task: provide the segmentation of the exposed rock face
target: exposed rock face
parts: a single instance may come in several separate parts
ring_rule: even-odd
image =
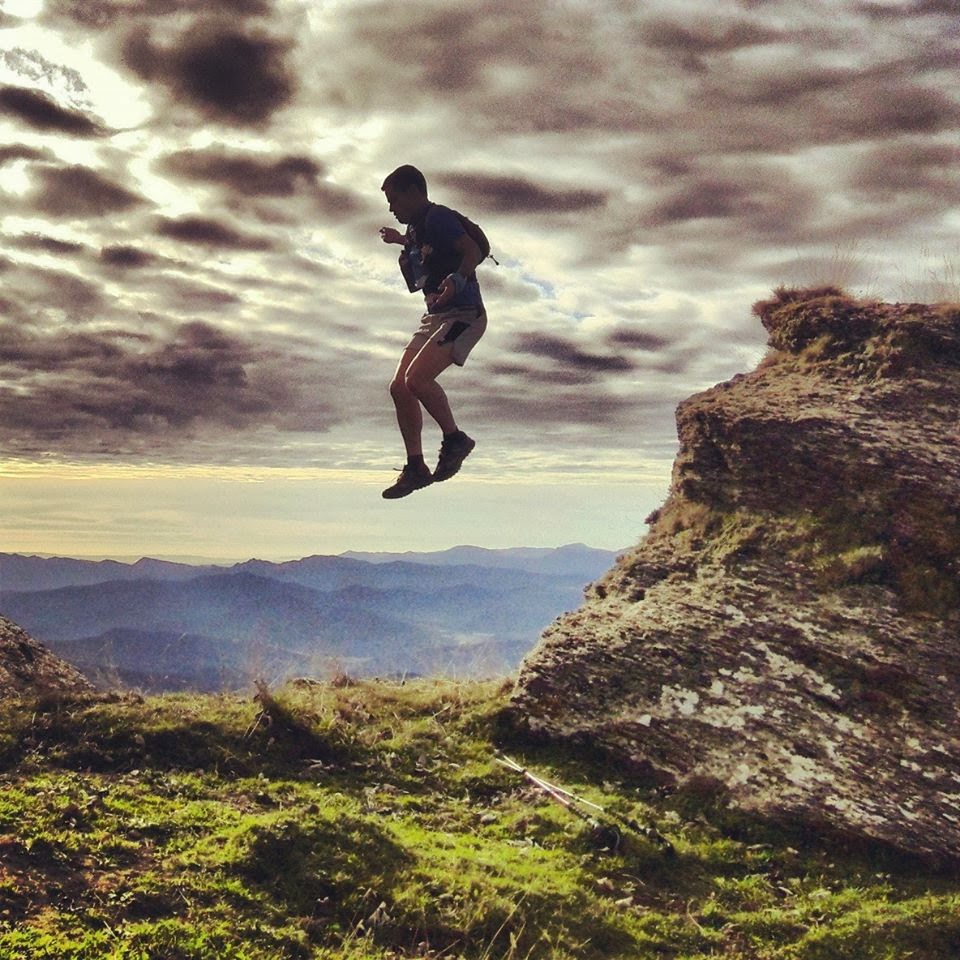
[[[10,620],[0,616],[0,695],[5,699],[24,697],[30,698],[49,693],[78,693],[92,690],[91,686],[77,670],[53,654]]]
[[[584,605],[549,628],[522,667],[514,699],[517,715],[535,734],[592,745],[617,763],[671,783],[713,783],[732,804],[768,819],[805,823],[951,865],[960,858],[960,309],[856,303],[832,290],[787,292],[754,308],[770,334],[771,352],[756,370],[689,399],[677,409],[680,440],[668,501],[651,518],[648,536],[587,592]]]

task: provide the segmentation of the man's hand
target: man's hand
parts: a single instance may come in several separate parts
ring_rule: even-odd
[[[452,273],[449,277],[444,277],[436,293],[432,293],[427,296],[427,306],[432,310],[438,307],[444,307],[457,295],[457,291],[463,289],[464,283],[462,277],[458,285],[456,276],[455,278]]]
[[[436,293],[430,294],[426,297],[428,308],[431,310],[444,307],[456,296],[457,289],[455,280],[451,276],[447,276],[441,283],[439,288]]]
[[[379,232],[383,242],[387,244],[399,244],[403,245],[405,242],[405,237],[394,228],[390,227],[382,227]]]

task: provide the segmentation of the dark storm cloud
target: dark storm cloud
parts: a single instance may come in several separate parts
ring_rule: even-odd
[[[2,289],[5,302],[5,312],[8,317],[18,318],[22,324],[32,327],[43,322],[47,315],[66,315],[74,319],[84,319],[103,309],[104,302],[101,290],[95,283],[63,270],[42,268],[8,261],[4,274]]]
[[[162,295],[163,301],[170,309],[182,315],[197,312],[215,312],[242,303],[242,298],[233,291],[216,285],[182,279],[178,277],[164,277],[154,284],[155,290]]]
[[[176,219],[161,218],[156,231],[158,235],[173,238],[190,244],[205,245],[242,250],[271,250],[272,244],[267,238],[249,236],[218,220],[202,217],[184,217]]]
[[[919,16],[936,15],[951,16],[955,17],[958,13],[958,9],[956,0],[915,0],[909,12]]]
[[[44,253],[65,258],[75,258],[83,265],[84,261],[97,262],[107,267],[125,269],[140,268],[164,263],[163,259],[141,247],[119,244],[105,246],[98,251],[83,243],[65,240],[42,233],[27,233],[5,238],[9,247],[27,251]],[[52,274],[42,269],[20,266],[15,269],[23,276],[32,274],[35,279],[49,275],[49,286],[61,289],[73,289],[75,295],[79,289],[84,295],[73,297],[73,302],[89,302],[99,298],[96,286],[84,280],[80,280],[72,275]],[[145,289],[141,282],[139,289],[142,294]],[[13,293],[17,288],[13,281]]]
[[[498,137],[513,133],[552,132],[569,138],[556,144],[559,155],[578,146],[577,138],[616,132],[636,158],[667,153],[681,161],[737,152],[781,155],[817,144],[854,143],[904,132],[934,132],[953,128],[960,120],[957,104],[943,90],[936,72],[954,68],[957,53],[948,36],[932,38],[917,48],[882,48],[859,64],[837,66],[841,54],[850,49],[851,21],[848,13],[812,26],[761,5],[755,11],[680,18],[611,4],[603,12],[542,5],[503,10],[501,4],[480,2],[457,10],[439,4],[358,6],[345,11],[338,35],[337,68],[326,80],[324,102],[347,109],[402,108],[406,114],[429,109],[441,124],[445,106],[456,101],[462,112],[450,116],[451,129]],[[542,188],[556,197],[539,195],[540,175],[515,184],[493,178],[470,193],[500,209],[512,194],[535,211],[552,201],[578,207],[575,192]],[[586,200],[604,202],[590,193],[607,193],[589,185]],[[612,146],[604,143],[597,154],[600,165]],[[535,151],[535,162],[542,164],[550,158]]]
[[[189,179],[222,184],[239,193],[263,196],[290,196],[303,189],[304,184],[312,185],[324,171],[322,165],[308,157],[292,155],[270,158],[256,154],[218,149],[182,151],[171,155],[163,161],[162,168],[167,172]]]
[[[509,362],[496,362],[490,365],[489,369],[494,376],[511,380],[517,383],[574,386],[593,384],[597,379],[595,371],[571,367],[559,368],[553,365],[547,366],[508,361]]]
[[[163,392],[208,390],[215,387],[242,388],[247,384],[245,365],[253,360],[252,351],[238,340],[230,337],[208,324],[193,322],[181,326],[175,342],[164,345],[147,358],[129,361],[124,372],[127,378],[141,385],[151,385]],[[261,401],[254,401],[253,406],[265,410]]]
[[[717,257],[732,267],[758,243],[799,243],[816,235],[828,215],[826,194],[822,184],[808,180],[806,169],[778,158],[740,157],[733,161],[720,157],[709,163],[692,158],[683,164],[671,163],[669,171],[654,164],[648,178],[650,200],[644,209],[619,209],[608,219],[610,240],[604,245],[592,243],[590,250],[617,249],[617,244],[671,240],[670,255],[678,265],[690,256],[705,262]],[[682,240],[686,249],[675,246]]]
[[[580,427],[588,426],[592,428],[603,426],[614,428],[629,422],[637,416],[638,405],[635,398],[614,393],[603,384],[591,384],[576,380],[565,382],[554,381],[546,383],[536,390],[531,390],[527,384],[526,377],[511,369],[509,378],[496,378],[496,391],[479,392],[464,405],[485,422],[521,425],[525,428],[548,425],[574,431]]]
[[[945,201],[960,199],[960,147],[921,141],[899,142],[877,145],[865,153],[849,174],[849,182],[856,190],[885,197],[901,194],[914,194],[934,200]]]
[[[943,91],[939,71],[955,68],[957,53],[946,44],[930,43],[926,52],[916,57],[879,58],[863,65],[838,67],[817,62],[823,54],[804,36],[797,37],[795,55],[778,71],[746,71],[734,68],[728,74],[715,73],[707,87],[698,91],[704,116],[703,130],[716,134],[713,150],[739,150],[761,153],[825,144],[855,144],[876,139],[888,140],[897,134],[938,133],[960,124],[960,105]],[[714,117],[727,121],[720,129],[709,120]]]
[[[313,361],[292,345],[277,341],[264,347],[205,323],[190,321],[165,334],[163,324],[156,335],[121,329],[71,333],[37,330],[0,322],[0,409],[0,443],[4,452],[25,453],[47,450],[51,444],[71,453],[97,453],[105,450],[150,451],[160,456],[182,447],[195,430],[241,431],[272,425],[281,429],[322,430],[343,418],[331,389],[324,398],[317,395],[317,385],[324,383]]]
[[[46,151],[42,151],[34,148],[15,144],[11,144],[0,147],[0,167],[6,163],[17,160],[31,160],[52,159],[52,154]]]
[[[44,234],[32,233],[8,239],[8,241],[12,246],[28,250],[35,250],[58,255],[67,255],[79,253],[86,249],[83,244],[69,241],[64,241]]]
[[[292,41],[271,36],[254,27],[242,29],[230,21],[200,21],[190,26],[170,44],[156,41],[149,27],[143,26],[131,32],[123,47],[123,61],[145,80],[163,84],[177,97],[211,118],[228,124],[257,126],[269,120],[272,114],[289,102],[295,91],[295,79],[285,61]]]
[[[58,132],[80,137],[101,137],[106,133],[101,126],[83,113],[60,106],[48,95],[40,91],[21,87],[3,86],[0,89],[0,112],[22,120],[35,129],[47,132]]]
[[[0,342],[0,365],[10,365],[10,369],[5,370],[5,376],[21,379],[30,373],[58,371],[67,366],[83,365],[91,372],[98,374],[107,373],[122,355],[122,350],[115,346],[109,336],[65,332],[55,337],[6,324],[2,326],[3,336]]]
[[[55,22],[65,19],[90,27],[103,28],[134,18],[162,19],[166,17],[180,15],[185,12],[206,13],[221,11],[234,16],[268,16],[272,11],[272,0],[47,0],[42,17],[45,22]]]
[[[38,165],[33,168],[33,175],[39,182],[28,199],[35,209],[58,218],[83,217],[100,217],[119,211],[127,210],[146,202],[143,197],[95,171],[80,165],[65,167]]]
[[[442,173],[431,178],[446,186],[459,190],[481,209],[522,214],[535,213],[564,213],[594,210],[606,204],[607,195],[600,191],[574,188],[570,189],[549,188],[522,177]]]
[[[742,184],[712,180],[706,180],[675,191],[674,196],[658,205],[651,212],[649,222],[654,224],[673,223],[679,221],[702,219],[727,218],[738,216],[749,194],[749,188]]]
[[[836,128],[841,134],[845,133],[858,139],[869,139],[873,137],[888,138],[895,134],[936,133],[955,127],[960,121],[960,105],[941,91],[932,87],[917,85],[880,87],[865,94],[856,104],[859,108],[858,115],[846,123],[839,117],[836,122]]]
[[[344,10],[342,22],[357,50],[376,57],[386,54],[393,59],[383,64],[389,72],[413,68],[406,78],[412,81],[393,88],[396,97],[429,95],[430,90],[462,91],[477,83],[485,65],[495,61],[498,55],[509,54],[509,46],[496,50],[492,38],[507,34],[512,29],[524,29],[528,55],[534,55],[539,49],[539,18],[535,10],[517,11],[498,6],[495,18],[482,4],[448,7],[440,3],[406,4],[401,7],[387,0],[382,2]],[[333,86],[336,98],[350,103],[359,91],[351,91],[340,82]]]
[[[568,340],[551,335],[522,335],[513,342],[514,355],[510,360],[493,362],[489,370],[498,379],[496,393],[519,389],[518,385],[541,384],[548,387],[586,389],[618,409],[621,401],[625,401],[624,409],[628,408],[631,397],[638,401],[638,381],[648,384],[670,381],[678,384],[680,377],[690,377],[700,357],[700,348],[680,348],[677,341],[645,331],[622,329],[609,334],[603,341],[615,352],[606,354],[591,353],[583,350]],[[553,362],[527,362],[524,358],[530,354]],[[633,352],[636,357],[624,356],[624,352]]]
[[[671,346],[673,342],[671,339],[645,331],[632,329],[620,329],[613,332],[608,338],[608,342],[616,346],[648,352],[655,352]]]
[[[876,2],[859,3],[855,6],[856,10],[870,18],[880,20],[895,20],[931,16],[947,16],[956,17],[958,13],[957,0],[915,0],[907,4],[895,4]]]
[[[549,334],[523,333],[514,338],[513,349],[518,352],[543,357],[582,372],[604,373],[628,371],[634,369],[634,364],[624,357],[595,354],[584,351],[566,338]]]
[[[734,51],[742,48],[779,42],[782,37],[781,32],[746,20],[727,22],[705,17],[692,24],[670,19],[654,18],[642,24],[638,32],[639,39],[649,48],[665,51],[669,54],[683,57],[689,66],[697,66],[700,58],[706,55]]]
[[[817,190],[785,169],[768,168],[759,164],[743,164],[741,169],[729,175],[707,171],[696,171],[687,176],[677,177],[662,194],[662,198],[643,214],[641,223],[647,227],[669,227],[711,221],[718,232],[693,238],[698,241],[707,240],[729,245],[728,229],[738,231],[744,242],[773,237],[782,239],[803,237],[822,209],[822,198]],[[739,251],[731,249],[729,254],[734,255]]]
[[[753,107],[784,107],[802,100],[809,101],[820,94],[838,92],[842,98],[860,78],[858,71],[848,68],[831,68],[820,65],[789,65],[771,75],[765,71],[747,79],[738,91],[733,92],[734,101],[744,108]]]
[[[133,268],[148,266],[156,261],[156,256],[140,248],[128,245],[118,244],[101,248],[100,257],[102,262],[112,267]]]
[[[226,189],[234,202],[250,201],[259,198],[301,198],[311,200],[321,214],[334,217],[351,215],[363,207],[363,203],[352,192],[321,180],[326,171],[323,164],[307,156],[298,154],[276,155],[212,148],[214,149],[180,151],[165,158],[160,165],[162,171],[179,179],[216,184]]]
[[[385,0],[379,3],[354,4],[338,11],[337,28],[321,57],[336,61],[336,70],[325,72],[317,94],[325,107],[337,107],[348,113],[384,106],[401,109],[405,114],[422,109],[438,115],[450,110],[449,136],[456,137],[459,127],[486,127],[495,136],[513,130],[572,130],[591,123],[601,105],[588,93],[604,75],[606,56],[593,12],[571,4],[515,5],[489,0],[455,6],[436,1],[401,5]],[[524,79],[502,91],[497,78],[512,72]]]

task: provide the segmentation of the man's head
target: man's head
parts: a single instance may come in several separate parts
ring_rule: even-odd
[[[390,210],[400,223],[410,224],[428,203],[427,186],[423,174],[416,168],[410,165],[403,165],[392,172],[385,180],[381,188],[385,194]]]

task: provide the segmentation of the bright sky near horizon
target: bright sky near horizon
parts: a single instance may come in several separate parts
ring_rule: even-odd
[[[639,539],[646,515],[664,499],[676,446],[674,411],[679,400],[756,365],[766,338],[749,305],[779,284],[839,283],[862,295],[923,301],[957,297],[960,256],[960,9],[956,0],[652,0],[648,2],[307,0],[0,0],[0,552],[127,557],[287,558],[348,550],[435,550],[458,544],[549,546],[578,541],[615,550]],[[420,312],[376,231],[393,223],[379,188],[386,173],[407,161],[425,171],[433,197],[481,222],[501,264],[480,267],[490,327],[465,367],[443,375],[455,412],[479,445],[458,478],[391,503],[379,497],[403,459],[386,383]],[[427,450],[440,442],[428,420]]]

